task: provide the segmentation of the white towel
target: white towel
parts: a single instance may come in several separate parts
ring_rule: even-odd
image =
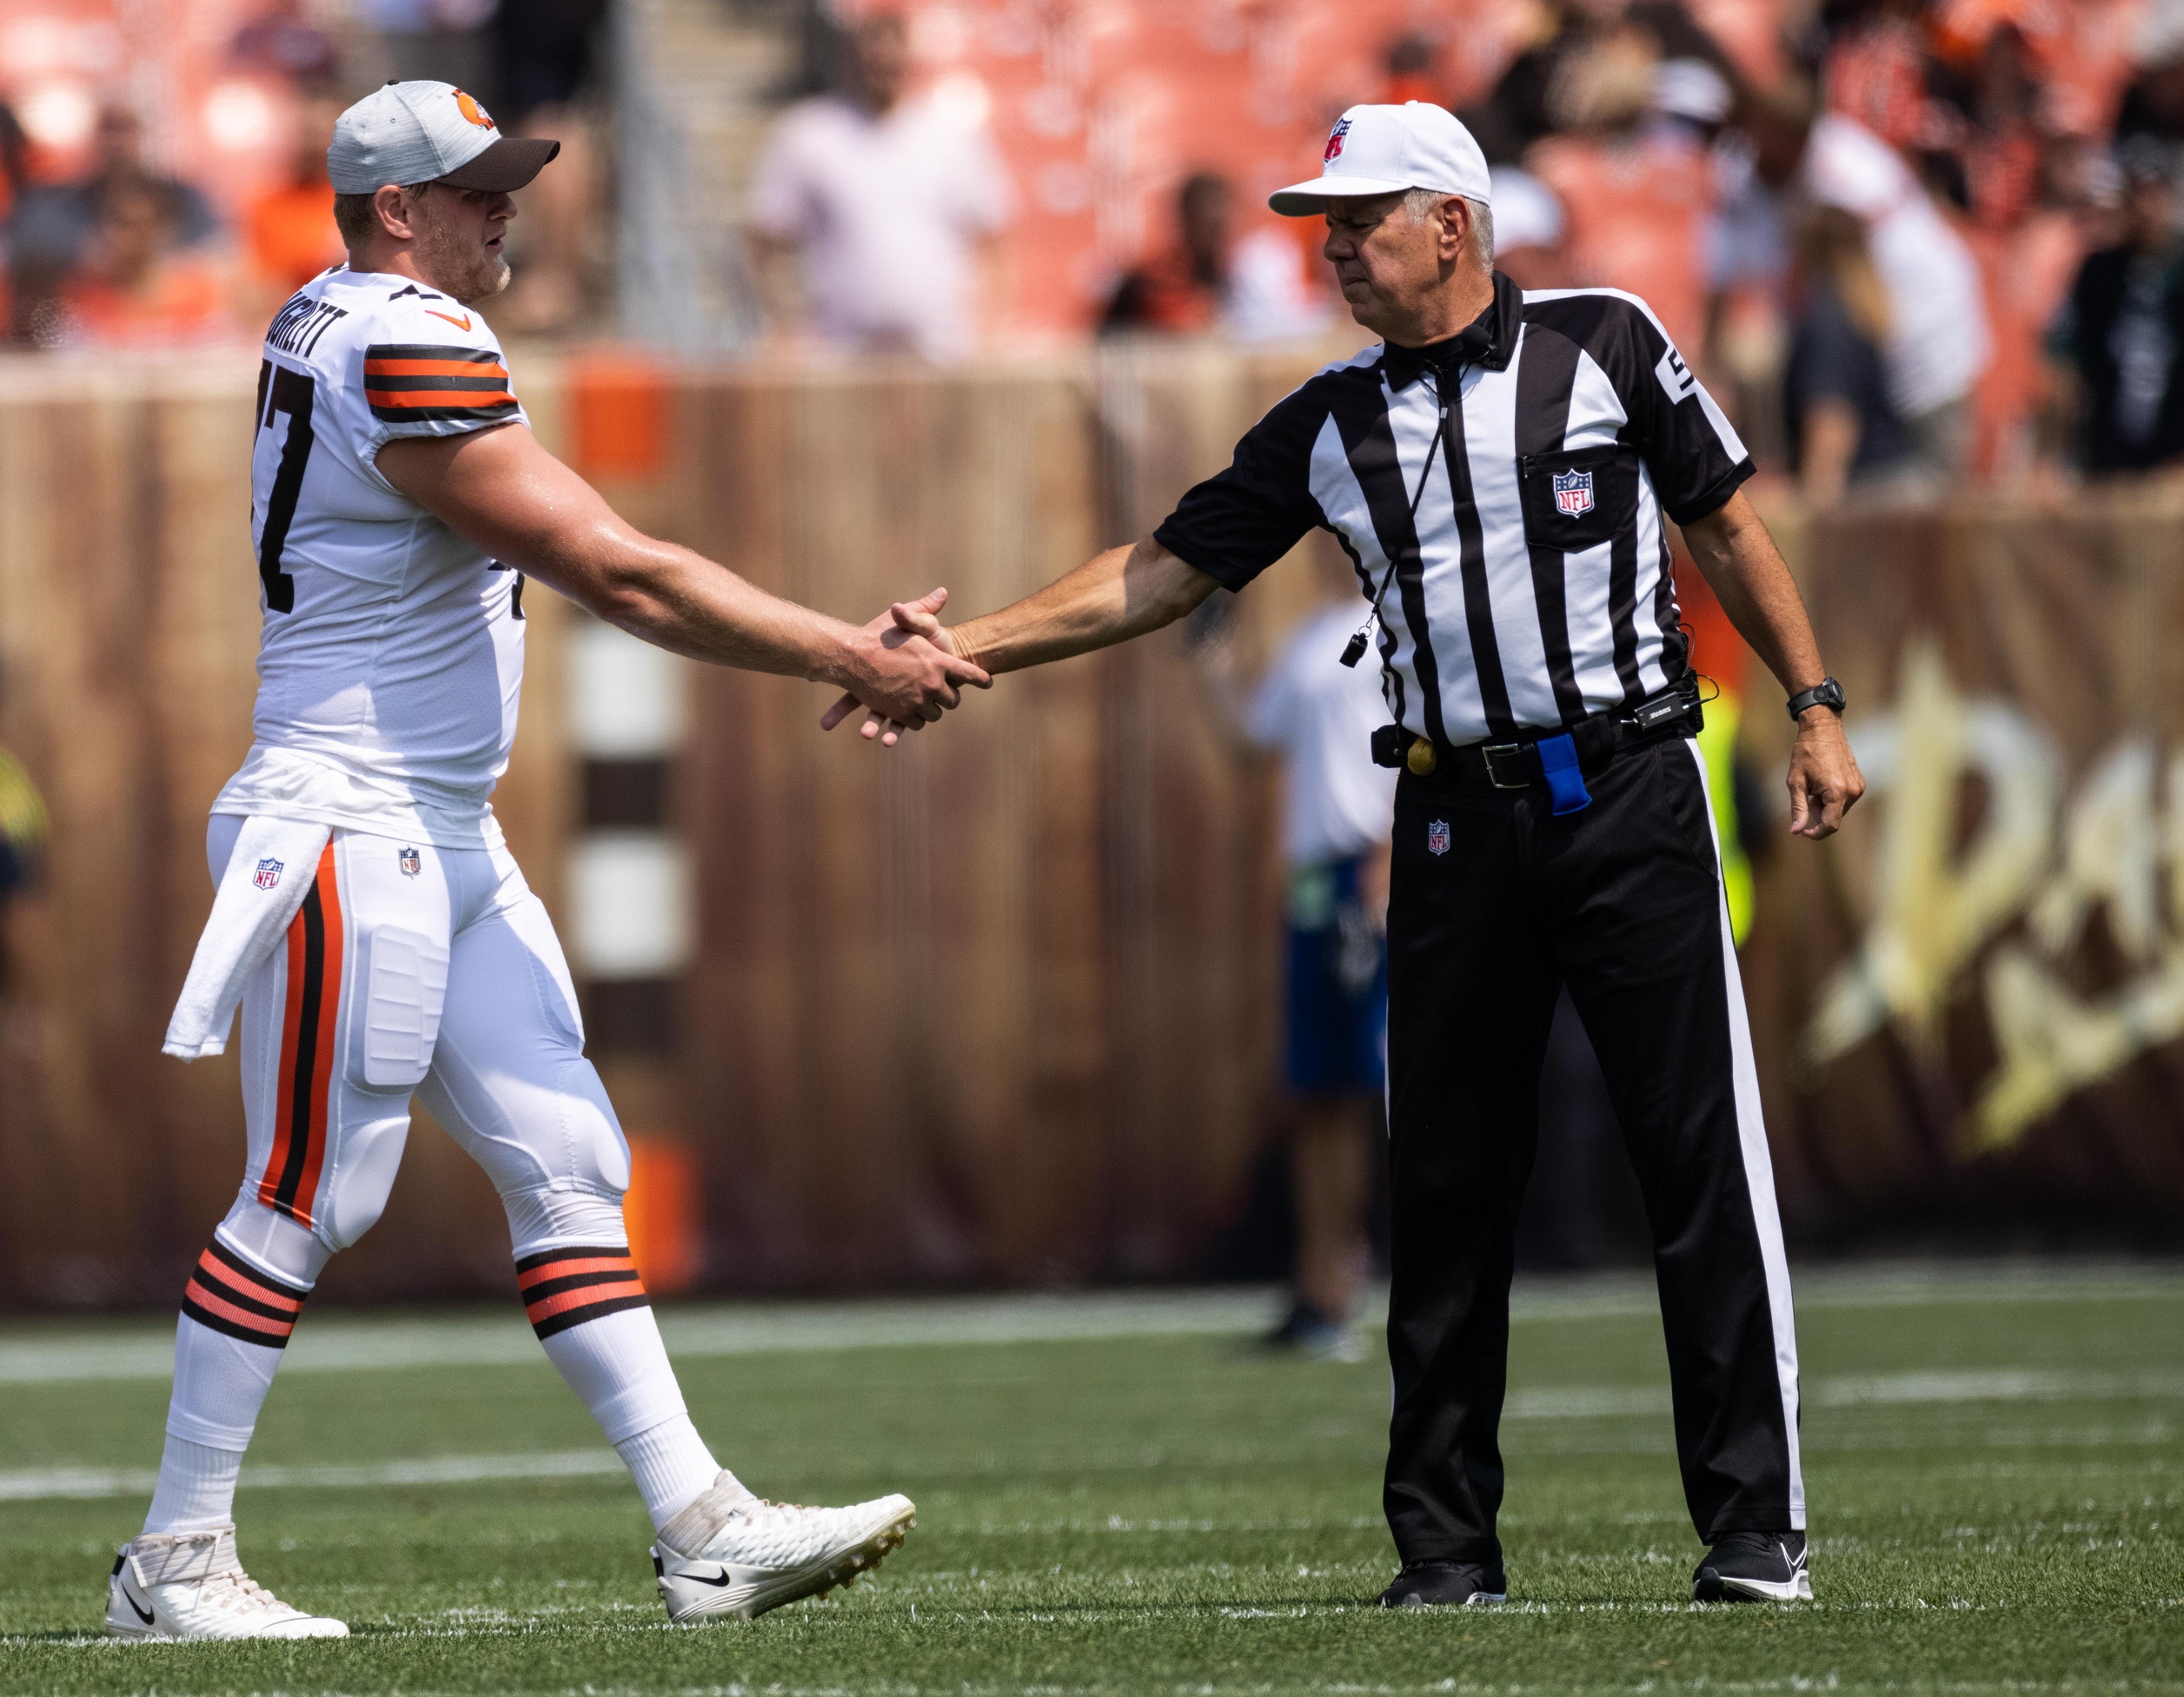
[[[163,1045],[163,1052],[189,1060],[222,1053],[247,978],[267,959],[301,908],[332,832],[328,825],[256,816],[245,821],[236,841]]]

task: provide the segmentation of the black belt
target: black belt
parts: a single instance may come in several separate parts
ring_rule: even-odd
[[[1580,779],[1602,770],[1623,754],[1663,740],[1696,735],[1704,724],[1697,675],[1688,673],[1668,688],[1632,705],[1591,715],[1561,732],[1543,732],[1507,742],[1449,746],[1415,735],[1398,726],[1382,726],[1373,737],[1373,758],[1377,765],[1406,770],[1419,779],[1469,783],[1504,790],[1523,790],[1545,784],[1555,794],[1557,813],[1578,811],[1590,802]]]

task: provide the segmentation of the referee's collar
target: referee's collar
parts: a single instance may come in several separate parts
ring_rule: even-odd
[[[1382,367],[1391,390],[1400,393],[1430,369],[1440,376],[1458,372],[1464,366],[1477,363],[1494,371],[1505,370],[1514,352],[1521,321],[1522,292],[1504,274],[1495,272],[1493,300],[1469,326],[1456,335],[1417,348],[1385,342]]]

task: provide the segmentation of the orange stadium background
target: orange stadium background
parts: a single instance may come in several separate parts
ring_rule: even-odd
[[[30,172],[34,180],[54,181],[74,176],[87,164],[98,107],[106,98],[123,98],[145,117],[150,149],[158,166],[202,187],[229,212],[280,177],[285,170],[295,98],[285,79],[236,70],[229,63],[228,46],[242,25],[264,9],[249,0],[7,0],[0,5],[0,96],[13,109],[30,143]]]

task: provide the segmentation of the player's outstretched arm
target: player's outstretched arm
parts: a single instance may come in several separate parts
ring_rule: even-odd
[[[379,450],[377,467],[391,486],[493,557],[541,579],[614,625],[673,652],[720,665],[832,683],[893,726],[915,728],[959,703],[961,686],[988,684],[987,673],[886,613],[861,629],[771,594],[693,551],[647,536],[623,520],[583,479],[543,448],[526,427],[514,422],[457,436],[395,440]],[[933,618],[946,598],[941,589],[910,606]]]
[[[1148,537],[1133,545],[1110,549],[1046,587],[1009,607],[949,628],[939,625],[937,608],[920,603],[898,603],[888,611],[892,621],[901,633],[924,639],[975,665],[988,677],[1054,661],[1122,642],[1164,626],[1194,610],[1218,587],[1217,582]],[[853,691],[835,701],[820,720],[830,730],[861,705]],[[892,737],[888,716],[874,709],[861,729],[864,736]]]

